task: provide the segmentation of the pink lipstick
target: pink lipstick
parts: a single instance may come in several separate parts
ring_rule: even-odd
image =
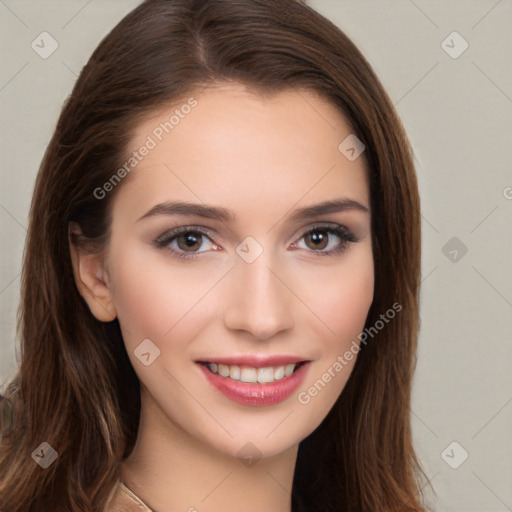
[[[260,406],[270,405],[281,402],[290,396],[300,385],[304,380],[310,362],[295,356],[268,356],[246,355],[221,358],[209,358],[208,360],[196,361],[207,380],[215,389],[231,400],[245,405]]]

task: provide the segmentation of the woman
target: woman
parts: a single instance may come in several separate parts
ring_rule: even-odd
[[[23,350],[19,374],[4,392],[18,420],[0,444],[0,511],[33,511],[193,510],[422,511],[419,495],[421,471],[412,446],[409,415],[410,393],[419,321],[420,227],[418,191],[409,143],[390,100],[363,55],[337,27],[298,0],[147,0],[118,24],[95,51],[65,105],[39,172],[32,204],[23,272],[20,323]]]

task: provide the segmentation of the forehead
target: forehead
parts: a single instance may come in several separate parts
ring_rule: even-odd
[[[258,208],[262,217],[266,212],[270,217],[299,202],[306,205],[315,201],[345,196],[367,204],[369,199],[364,154],[352,162],[337,148],[353,131],[337,107],[313,93],[305,90],[291,89],[263,97],[249,91],[241,85],[227,85],[207,89],[204,93],[193,94],[155,112],[137,126],[128,151],[129,156],[138,151],[138,158],[119,194],[119,200],[128,207],[124,213],[135,216],[156,203],[175,199],[224,205],[236,211],[254,213],[254,208]]]

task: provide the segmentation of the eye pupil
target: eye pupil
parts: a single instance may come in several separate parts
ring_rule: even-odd
[[[182,235],[177,238],[179,248],[183,250],[190,249],[196,250],[200,247],[201,243],[201,234],[197,235],[191,232]],[[184,245],[180,242],[184,241]]]
[[[313,242],[313,247],[309,248],[318,249],[323,249],[327,246],[328,242],[328,233],[324,230],[316,230],[311,232],[307,235],[306,240],[309,240]]]

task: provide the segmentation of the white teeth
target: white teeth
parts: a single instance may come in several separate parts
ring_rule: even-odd
[[[274,371],[274,376],[275,380],[279,380],[285,377],[285,370],[284,366],[279,366],[281,367],[277,367]]]
[[[241,369],[240,381],[244,382],[253,383],[257,382],[257,370],[254,368],[249,368],[245,367]]]
[[[221,364],[219,364],[218,367],[218,374],[224,377],[228,377],[230,373],[229,367],[225,365]]]
[[[232,379],[236,380],[240,380],[241,374],[240,367],[235,365],[234,365],[230,367],[229,377]]]
[[[285,375],[286,377],[290,376],[293,372],[295,367],[295,364],[290,364],[285,367]]]
[[[270,383],[290,376],[294,371],[297,365],[293,363],[285,366],[256,368],[245,366],[241,367],[237,365],[228,365],[212,363],[208,363],[207,366],[211,372],[221,376],[248,383]]]
[[[274,369],[271,367],[263,367],[265,368],[260,368],[257,373],[257,379],[259,383],[263,383],[272,382],[275,380],[274,373]]]

